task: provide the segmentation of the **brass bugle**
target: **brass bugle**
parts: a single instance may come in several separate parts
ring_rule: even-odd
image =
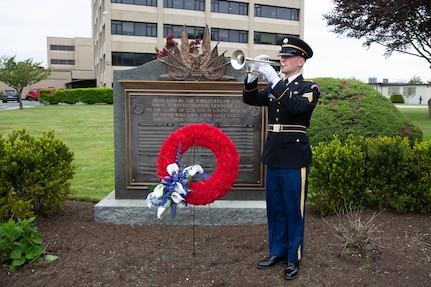
[[[253,62],[264,63],[269,64],[275,66],[280,66],[282,65],[278,62],[271,61],[267,60],[260,60],[251,58],[247,58],[244,51],[238,49],[233,52],[230,61],[231,66],[236,70],[240,70],[244,68],[248,63]]]

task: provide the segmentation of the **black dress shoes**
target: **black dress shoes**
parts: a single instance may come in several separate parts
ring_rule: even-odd
[[[284,257],[271,256],[266,259],[258,262],[255,266],[259,269],[268,269],[280,263],[282,263],[286,262],[286,258]]]
[[[284,277],[286,280],[290,280],[294,279],[298,276],[299,272],[299,262],[293,262],[295,263],[289,262],[288,262],[287,266],[284,271]]]

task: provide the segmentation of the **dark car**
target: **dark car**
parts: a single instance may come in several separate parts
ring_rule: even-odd
[[[9,101],[14,101],[19,102],[19,97],[18,93],[14,90],[12,89],[8,89],[10,90],[4,90],[2,97],[2,101],[3,103],[7,103]]]

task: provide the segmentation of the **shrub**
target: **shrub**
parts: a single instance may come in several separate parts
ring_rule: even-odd
[[[402,95],[400,94],[391,94],[390,97],[390,101],[393,103],[404,103],[404,99]]]
[[[2,204],[0,208],[0,222],[12,217],[27,218],[35,214],[46,214],[51,212],[62,206],[66,198],[71,192],[69,180],[73,177],[74,169],[71,165],[73,158],[73,154],[63,142],[54,138],[54,131],[44,132],[40,138],[32,137],[24,128],[12,131],[7,140],[0,132],[0,199]]]
[[[402,138],[398,136],[390,137],[383,137],[358,139],[358,144],[362,143],[362,148],[366,155],[366,171],[365,176],[367,179],[367,188],[370,192],[370,207],[376,206],[380,208],[390,207],[399,210],[398,205],[399,196],[407,192],[407,185],[410,179],[410,174],[408,168],[408,154],[411,147],[407,138]]]
[[[320,142],[329,142],[333,139],[333,135],[338,135],[340,140],[344,140],[351,134],[358,136],[370,137],[381,136],[404,136],[409,138],[411,143],[422,140],[422,132],[413,123],[400,113],[390,100],[385,97],[368,85],[356,80],[351,80],[328,78],[317,78],[313,80],[319,84],[321,92],[321,96],[311,119],[311,124],[307,131],[312,145],[316,145]]]
[[[343,144],[336,135],[333,140],[328,144],[321,143],[317,146],[313,148],[313,162],[310,171],[310,187],[308,196],[309,200],[309,205],[314,209],[322,214],[333,214],[347,205],[349,205],[356,210],[367,204],[367,197],[365,193],[365,182],[364,175],[365,155],[357,145],[353,137],[349,137]]]
[[[113,88],[78,88],[80,89],[57,90],[52,94],[40,95],[39,100],[41,103],[50,104],[57,104],[62,103],[73,104],[80,103],[93,104],[100,103],[113,104]]]
[[[33,224],[35,217],[27,219],[20,219],[16,222],[10,218],[6,223],[0,225],[0,262],[9,266],[12,271],[18,269],[24,264],[29,262],[37,265],[44,259],[45,248],[42,243],[42,234],[37,233],[37,229]],[[47,255],[45,259],[49,261],[57,259],[57,257],[52,255]]]
[[[353,211],[362,208],[390,208],[400,212],[412,211],[431,212],[431,141],[416,143],[412,146],[408,139],[397,136],[393,137],[383,137],[369,138],[350,136],[343,142],[337,136],[328,144],[322,143],[312,148],[313,154],[313,161],[310,172],[308,201],[311,208],[323,214],[334,214],[344,206],[349,206]]]
[[[404,211],[415,210],[423,213],[427,213],[431,212],[431,139],[430,141],[417,143],[413,147],[409,155],[408,164],[409,162],[408,170],[410,171],[409,176],[409,180],[407,189],[411,192],[401,195],[397,203],[398,209]]]

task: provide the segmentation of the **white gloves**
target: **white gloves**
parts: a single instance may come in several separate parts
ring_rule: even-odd
[[[253,62],[250,68],[251,71],[254,71],[254,73],[258,73],[260,65],[261,66],[265,64],[261,62]],[[260,55],[256,57],[253,59],[260,61],[266,61],[270,58],[269,57],[268,55]]]
[[[274,68],[270,65],[261,63],[258,68],[259,73],[260,73],[270,82],[275,86],[280,80],[280,79],[277,73]]]
[[[250,71],[251,71],[255,73],[250,73],[249,72],[247,81],[249,83],[253,81],[258,78],[258,75],[256,75],[256,71],[257,72],[263,75],[267,80],[273,84],[273,87],[277,84],[280,79],[278,75],[272,66],[268,64],[260,62],[253,62],[250,67]],[[257,60],[262,61],[269,61],[269,56],[267,55],[260,55],[254,58]]]

